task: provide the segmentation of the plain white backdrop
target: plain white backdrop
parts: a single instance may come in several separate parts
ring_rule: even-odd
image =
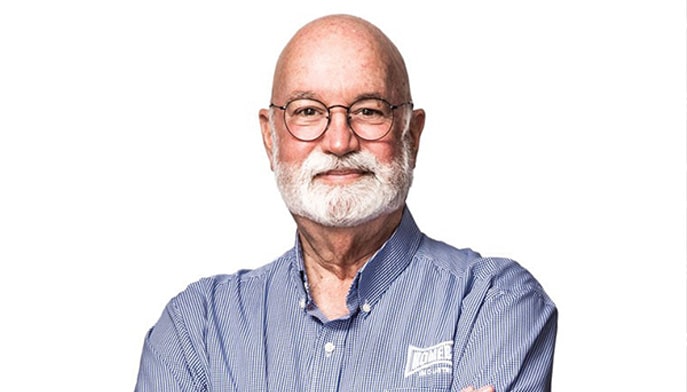
[[[257,112],[268,104],[273,67],[279,51],[296,29],[315,17],[332,13],[352,13],[369,19],[387,33],[406,57],[415,104],[428,114],[409,205],[423,232],[459,247],[471,247],[485,255],[514,257],[538,278],[560,308],[553,390],[685,390],[686,326],[685,2],[638,0],[403,2],[342,1],[336,2],[297,1],[237,3],[226,1],[6,1],[0,7],[0,375],[0,391],[114,391],[133,390],[144,336],[170,298],[200,277],[266,264],[292,245],[295,227],[276,190],[260,139]]]

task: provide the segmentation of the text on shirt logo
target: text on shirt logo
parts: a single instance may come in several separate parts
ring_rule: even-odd
[[[420,377],[439,373],[451,373],[451,367],[444,367],[429,369],[435,365],[452,365],[452,349],[453,341],[445,341],[431,347],[423,348],[409,345],[407,359],[405,368],[404,377],[408,377],[413,374],[418,373]]]

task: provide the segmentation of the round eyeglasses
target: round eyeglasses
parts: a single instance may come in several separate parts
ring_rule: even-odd
[[[270,108],[276,108],[282,110],[284,114],[284,120],[287,130],[296,138],[302,141],[312,141],[318,139],[328,128],[331,118],[331,109],[340,108],[346,110],[347,124],[356,135],[362,139],[369,141],[381,139],[391,130],[394,120],[394,110],[407,104],[413,107],[413,102],[407,102],[396,105],[391,104],[382,98],[364,98],[356,101],[349,106],[337,105],[327,106],[318,100],[305,98],[300,98],[289,101],[283,107],[270,102]]]

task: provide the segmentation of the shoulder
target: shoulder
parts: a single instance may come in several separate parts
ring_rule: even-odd
[[[509,296],[518,296],[531,294],[536,296],[553,307],[553,303],[535,277],[519,263],[511,259],[498,257],[484,257],[477,252],[469,248],[459,249],[440,241],[424,236],[416,255],[417,261],[432,267],[443,274],[449,274],[464,282],[463,286],[468,292],[474,290],[480,291],[485,290],[489,292],[488,296],[499,297],[504,295]]]
[[[446,270],[446,272],[461,275],[477,260],[481,258],[480,254],[468,248],[463,249],[459,249],[440,241],[435,240],[423,234],[422,240],[416,253],[415,257],[423,262],[430,263],[438,268]]]
[[[245,295],[247,291],[263,287],[270,282],[275,275],[282,276],[292,267],[294,255],[292,249],[268,264],[252,270],[240,270],[231,274],[219,274],[202,278],[190,284],[170,301],[169,307],[182,313],[194,312],[194,309],[203,310],[223,302],[231,302],[238,296]]]

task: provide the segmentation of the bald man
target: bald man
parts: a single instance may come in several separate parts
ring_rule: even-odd
[[[512,260],[482,257],[470,249],[457,249],[421,234],[406,204],[426,112],[414,108],[404,60],[392,42],[371,23],[345,14],[319,18],[300,29],[287,45],[276,63],[270,106],[258,112],[265,149],[280,192],[298,227],[294,248],[262,268],[202,279],[172,299],[145,341],[136,391],[474,391],[473,386],[483,386],[482,391],[549,391],[557,320],[556,308],[534,277]]]

